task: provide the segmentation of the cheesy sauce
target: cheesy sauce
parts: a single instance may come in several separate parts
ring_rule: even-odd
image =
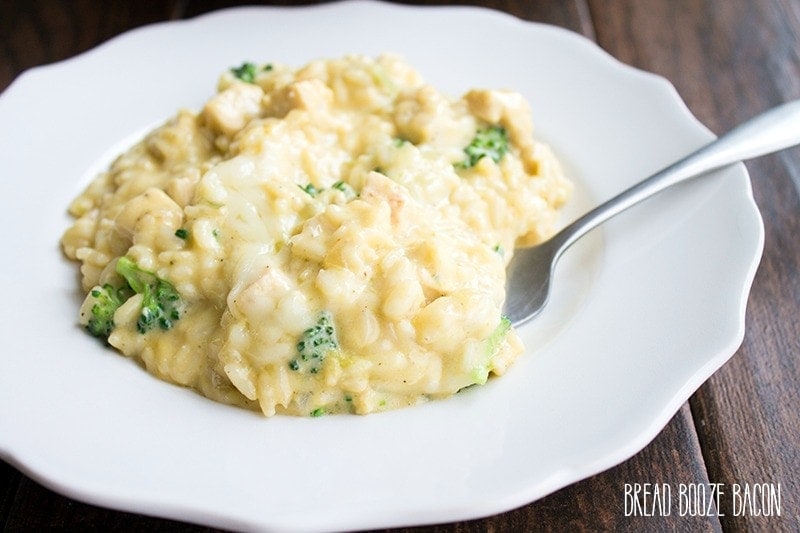
[[[85,301],[79,314],[82,325],[97,319],[98,291],[111,287],[123,293],[106,335],[109,344],[162,379],[192,388],[211,399],[275,414],[371,413],[444,397],[503,373],[524,350],[516,333],[502,316],[506,266],[516,245],[537,243],[549,236],[571,188],[551,150],[533,137],[529,105],[518,92],[474,88],[458,99],[440,93],[403,60],[390,54],[374,58],[356,55],[312,62],[298,69],[282,64],[247,65],[222,73],[216,92],[198,112],[183,110],[123,154],[70,205],[75,221],[61,238],[65,255],[80,262]],[[121,259],[171,286],[180,296],[180,311],[167,327],[141,328],[142,308],[153,295],[130,289],[118,265]],[[481,136],[492,137],[486,146],[475,148]]]

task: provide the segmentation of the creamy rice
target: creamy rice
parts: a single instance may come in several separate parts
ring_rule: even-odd
[[[102,286],[127,289],[107,337],[108,343],[161,379],[193,388],[213,400],[259,409],[265,414],[369,413],[441,398],[503,373],[524,349],[516,333],[501,316],[506,266],[516,245],[537,243],[552,234],[558,210],[572,190],[550,148],[533,138],[529,106],[522,96],[512,91],[475,89],[458,98],[448,97],[429,85],[403,59],[388,54],[377,58],[358,56],[314,61],[299,69],[275,63],[225,71],[216,92],[199,112],[183,110],[122,155],[75,200],[69,210],[76,220],[61,239],[66,256],[81,263],[82,285],[87,294],[79,320],[89,325]],[[116,265],[122,256],[173,286],[181,298],[180,316],[166,329],[157,327],[143,333],[137,325],[145,296],[130,292]],[[510,142],[506,153],[471,159],[465,151],[479,132],[493,131]]]

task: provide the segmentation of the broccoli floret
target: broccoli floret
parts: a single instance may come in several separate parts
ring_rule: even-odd
[[[479,366],[473,369],[472,377],[475,383],[480,385],[485,384],[488,379],[489,372],[491,371],[491,363],[501,344],[511,328],[511,322],[509,318],[505,316],[501,316],[500,322],[493,332],[489,336],[485,342],[485,349],[484,353],[485,357]]]
[[[331,351],[339,348],[334,325],[330,312],[324,311],[319,315],[315,325],[305,330],[301,335],[296,346],[298,355],[289,362],[290,369],[296,371],[302,371],[314,374],[320,372],[325,356]]]
[[[232,74],[239,79],[245,82],[250,83],[254,83],[256,74],[257,72],[256,65],[250,62],[244,62],[238,67],[234,67],[230,69]]]
[[[330,189],[338,190],[344,194],[346,200],[351,200],[358,197],[358,193],[354,190],[352,186],[345,182],[340,180],[333,184]],[[309,183],[305,185],[297,184],[299,188],[314,199],[328,189],[316,187],[313,183]]]
[[[409,140],[402,137],[393,137],[392,142],[393,146],[397,147],[401,147],[407,143],[411,143],[410,142]]]
[[[97,337],[107,339],[115,327],[114,318],[115,311],[132,295],[129,287],[116,288],[109,284],[105,284],[94,288],[90,292],[90,296],[93,298],[94,302],[91,308],[91,316],[86,326],[87,331]]]
[[[311,183],[309,183],[304,186],[298,184],[298,188],[299,187],[310,196],[313,198],[314,197],[318,196],[321,191],[316,186]]]
[[[325,407],[320,407],[312,410],[309,414],[312,417],[318,417],[323,416],[328,413]]]
[[[358,193],[354,190],[352,186],[345,182],[340,180],[333,184],[332,188],[344,193],[345,197],[349,200],[358,197]]]
[[[509,139],[506,130],[502,127],[497,125],[479,129],[471,142],[464,150],[466,157],[459,165],[462,168],[470,168],[476,165],[481,158],[485,157],[489,157],[497,163],[509,150]]]
[[[255,83],[255,79],[258,73],[258,68],[253,62],[244,62],[238,67],[232,67],[230,70],[235,77],[247,83]],[[269,71],[273,68],[271,64],[267,64],[262,67],[263,72]]]
[[[135,293],[143,295],[141,312],[137,322],[137,328],[140,333],[145,333],[157,327],[163,330],[169,330],[180,317],[184,306],[181,296],[172,284],[152,273],[142,269],[127,257],[122,257],[117,262],[116,271],[125,279],[129,286]]]

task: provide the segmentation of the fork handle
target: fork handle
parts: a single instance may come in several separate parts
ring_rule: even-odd
[[[621,212],[671,186],[720,168],[800,144],[800,99],[775,107],[741,124],[722,136],[598,206],[568,225],[555,236],[560,242],[559,248],[562,252],[586,233]]]

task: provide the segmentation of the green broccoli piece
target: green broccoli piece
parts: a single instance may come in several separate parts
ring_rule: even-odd
[[[341,180],[339,180],[330,187],[330,190],[337,190],[344,194],[346,200],[348,201],[358,197],[359,195],[351,185]],[[313,183],[309,183],[305,185],[296,184],[297,186],[312,198],[316,198],[317,197],[328,189],[316,187]]]
[[[233,75],[237,78],[245,82],[250,83],[254,83],[257,72],[257,68],[255,64],[250,62],[244,62],[238,67],[232,67],[230,70]]]
[[[94,299],[94,303],[91,308],[91,316],[86,326],[87,331],[91,334],[97,337],[107,339],[111,333],[115,326],[114,319],[114,315],[116,311],[132,294],[129,287],[125,286],[117,289],[110,284],[106,284],[93,288],[90,292],[90,296]]]
[[[490,157],[494,162],[498,163],[509,150],[509,139],[506,130],[500,126],[490,126],[485,128],[479,129],[471,142],[464,150],[467,158],[458,165],[462,168],[470,168],[476,165],[481,158],[486,157]]]
[[[237,78],[247,83],[255,83],[255,80],[258,73],[258,68],[253,62],[244,62],[238,67],[234,67],[230,68],[231,73]],[[267,64],[262,67],[262,71],[266,72],[272,70],[272,64]]]
[[[349,200],[358,197],[358,194],[352,186],[345,182],[340,180],[333,184],[332,188],[344,193],[345,197]]]
[[[329,312],[324,311],[319,315],[315,325],[305,330],[301,335],[296,346],[298,355],[289,362],[290,369],[296,371],[302,371],[315,374],[321,370],[324,358],[331,350],[337,350],[339,346],[337,341],[334,323]]]
[[[142,269],[127,257],[121,257],[117,263],[116,270],[126,281],[129,286],[135,293],[143,295],[141,312],[137,322],[137,330],[141,333],[145,333],[157,327],[165,331],[171,329],[176,321],[180,318],[184,305],[180,295],[173,285],[153,273]]]
[[[304,186],[298,184],[298,187],[308,194],[312,198],[317,196],[320,194],[321,190],[311,183],[309,183]]]
[[[493,332],[489,336],[485,342],[485,358],[472,372],[472,377],[475,384],[484,385],[488,379],[488,376],[491,370],[491,363],[501,344],[511,328],[511,322],[509,318],[505,316],[501,316],[500,322]]]

